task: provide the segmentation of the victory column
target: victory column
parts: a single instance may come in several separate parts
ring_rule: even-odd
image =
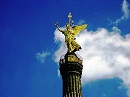
[[[81,80],[82,71],[83,67],[82,62],[83,61],[81,57],[77,56],[77,54],[75,52],[80,50],[81,48],[81,46],[74,40],[76,40],[75,36],[87,27],[87,25],[86,24],[80,25],[78,26],[73,24],[75,23],[72,20],[72,16],[70,12],[68,16],[69,20],[67,24],[66,23],[66,28],[63,30],[62,30],[58,27],[58,23],[55,23],[56,28],[61,32],[64,34],[65,38],[65,42],[68,49],[66,54],[60,58],[59,65],[60,63],[60,74],[62,75],[63,85],[63,97],[82,97],[82,93]]]

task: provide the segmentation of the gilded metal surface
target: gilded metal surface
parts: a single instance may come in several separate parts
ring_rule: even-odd
[[[78,26],[74,25],[74,23],[71,18],[72,18],[72,16],[70,12],[68,16],[69,20],[69,21],[66,25],[66,29],[62,30],[58,27],[58,23],[59,22],[55,23],[55,25],[59,31],[63,33],[65,37],[65,42],[67,46],[69,54],[71,52],[75,52],[80,50],[81,48],[81,46],[74,40],[77,38],[75,38],[79,32],[80,32],[86,28],[87,26],[87,24],[85,24]]]
[[[68,55],[67,57],[67,61],[65,58],[60,60],[60,64],[63,64],[67,62],[76,62],[80,64],[82,64],[82,60],[77,57],[78,56],[72,55]]]
[[[81,60],[77,57],[73,55],[69,55],[68,58],[68,62],[77,62],[82,64],[82,60]]]

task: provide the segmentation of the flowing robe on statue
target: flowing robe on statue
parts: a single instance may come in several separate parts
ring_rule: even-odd
[[[68,52],[73,52],[77,51],[81,49],[81,47],[75,40],[76,35],[87,27],[87,25],[85,24],[80,26],[75,26],[71,28],[73,29],[66,29],[61,31],[65,36],[65,40],[68,50]]]

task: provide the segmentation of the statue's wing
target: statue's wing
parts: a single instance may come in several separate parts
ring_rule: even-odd
[[[72,27],[72,31],[74,32],[74,37],[80,32],[86,28],[87,26],[87,24],[82,24],[84,25],[76,26]]]

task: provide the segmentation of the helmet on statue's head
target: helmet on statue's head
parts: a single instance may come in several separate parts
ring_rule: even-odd
[[[66,25],[66,29],[70,29],[70,26],[68,22]]]

